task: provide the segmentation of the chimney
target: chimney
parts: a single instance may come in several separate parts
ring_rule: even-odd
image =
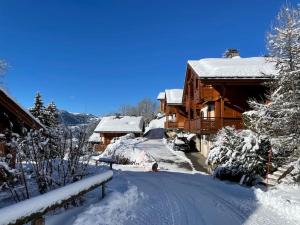
[[[237,56],[241,56],[240,55],[238,50],[233,48],[230,48],[226,50],[223,56],[225,58],[232,58]]]

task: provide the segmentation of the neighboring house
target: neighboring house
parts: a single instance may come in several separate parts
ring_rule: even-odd
[[[186,115],[182,100],[183,96],[183,89],[167,89],[166,91],[165,89],[166,102],[165,111],[166,117],[165,128],[168,129],[183,129],[186,119]]]
[[[22,128],[24,127],[28,129],[36,129],[45,128],[31,113],[16,102],[4,89],[0,87],[0,156],[4,156],[9,153],[5,141],[7,137],[5,135],[7,129],[13,132],[13,133],[22,134]]]
[[[182,102],[183,93],[183,89],[168,89],[164,91],[166,92],[160,92],[157,98],[160,102],[160,109],[166,116],[165,128],[168,129],[184,129],[184,125],[187,118],[187,113],[186,115],[185,109]]]
[[[264,102],[266,89],[262,84],[272,77],[269,75],[276,73],[275,66],[273,63],[267,61],[266,57],[241,58],[235,54],[233,57],[223,58],[207,58],[199,60],[188,61],[184,88],[183,95],[183,102],[188,119],[185,123],[185,131],[197,134],[198,138],[196,145],[198,149],[204,156],[208,155],[209,149],[213,135],[220,129],[225,126],[234,126],[237,128],[243,128],[242,118],[241,117],[242,113],[249,109],[248,100],[253,98]]]
[[[159,112],[163,113],[165,112],[166,100],[165,92],[160,92],[157,97],[158,98],[156,99],[160,101],[160,105]]]
[[[135,134],[137,136],[142,136],[142,135],[144,131],[144,121],[143,117],[125,116],[109,116],[107,117],[103,117],[99,123],[94,131],[94,133],[98,134],[100,138],[100,143],[95,145],[95,149],[99,151],[103,151],[113,138],[122,136],[131,133]]]

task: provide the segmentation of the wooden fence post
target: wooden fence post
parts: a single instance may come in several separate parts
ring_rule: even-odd
[[[105,196],[105,183],[103,183],[102,186],[102,200]]]

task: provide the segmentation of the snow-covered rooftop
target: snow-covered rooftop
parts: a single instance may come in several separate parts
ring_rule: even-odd
[[[166,100],[167,104],[174,104],[178,105],[182,104],[183,90],[184,89],[168,89],[165,91],[166,95]]]
[[[258,57],[242,58],[237,56],[232,58],[206,58],[198,60],[191,60],[187,62],[197,74],[200,78],[211,79],[224,79],[228,78],[251,79],[257,79],[268,78],[272,75],[277,74],[277,70],[275,68],[275,63],[267,59],[271,58],[262,57]]]
[[[96,143],[100,143],[101,141],[101,139],[99,133],[94,133],[89,137],[88,141],[91,142]]]
[[[4,90],[1,86],[0,88],[0,92],[1,92],[9,99],[13,102],[21,109],[34,121],[38,124],[41,126],[39,127],[45,128],[45,126],[36,118],[26,109],[19,104],[10,94],[8,94],[6,90]]]
[[[100,132],[111,132],[130,133],[139,133],[143,132],[143,124],[144,122],[143,117],[123,116],[118,117],[114,116],[110,116],[106,117],[103,117],[101,121],[99,123],[94,131],[95,132],[99,133]]]
[[[164,100],[165,98],[165,92],[160,92],[157,97],[158,100]]]

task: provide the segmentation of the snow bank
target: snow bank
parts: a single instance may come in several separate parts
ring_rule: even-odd
[[[91,187],[105,181],[109,179],[113,176],[113,171],[108,171],[97,175],[93,176],[71,184],[44,194],[24,201],[18,203],[7,207],[0,210],[0,219],[1,217],[0,225],[5,224],[15,223],[18,219],[23,218],[29,216],[34,213],[40,212],[44,212],[47,208],[60,203],[64,200],[68,199],[72,196],[75,196],[83,191],[87,190]]]
[[[274,189],[268,190],[270,191],[265,192],[259,189],[255,189],[255,193],[257,198],[259,202],[260,203],[266,207],[271,209],[271,210],[285,218],[290,218],[288,219],[293,220],[299,224],[300,224],[300,186],[298,185],[286,185],[280,184]]]
[[[130,134],[121,137],[115,140],[112,144],[108,145],[106,149],[101,155],[101,157],[107,157],[112,158],[116,161],[121,164],[132,164],[145,166],[153,162],[153,160],[149,154],[147,152],[139,150],[135,148],[135,145],[144,141],[146,140],[143,138],[134,138],[134,135]]]
[[[151,121],[150,121],[149,125],[145,128],[145,132],[146,134],[149,130],[154,129],[160,128],[164,128],[164,125],[166,121],[166,117],[165,116],[158,119],[155,119]]]
[[[111,193],[104,201],[90,206],[88,210],[78,216],[73,225],[79,225],[83,224],[88,225],[96,225],[94,224],[101,225],[106,225],[110,224],[115,225],[124,224],[124,222],[135,218],[135,207],[140,199],[143,199],[143,193],[139,193],[136,186],[131,186],[125,193],[115,192]]]

